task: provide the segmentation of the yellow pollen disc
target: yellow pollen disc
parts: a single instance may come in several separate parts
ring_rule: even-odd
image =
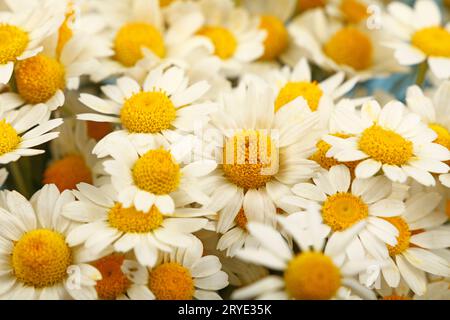
[[[311,252],[306,252],[298,255],[290,261],[287,268],[284,273],[284,278],[288,294],[293,298],[299,300],[329,300],[335,295],[341,284],[341,277],[340,270],[336,267],[331,258],[321,253]]]
[[[373,125],[373,126],[365,130],[359,140],[359,148],[365,153],[375,160],[379,161],[383,164],[396,165],[400,166],[406,164],[413,155],[413,144],[395,132],[390,130],[385,129],[377,125]]]
[[[115,228],[120,231],[126,233],[147,233],[160,227],[164,219],[162,215],[156,206],[152,206],[149,212],[145,212],[139,211],[133,207],[127,208],[123,208],[120,203],[116,203],[115,206],[110,209],[108,215],[108,221],[111,227]]]
[[[298,10],[301,12],[307,11],[307,10],[321,7],[325,7],[327,1],[325,0],[298,0]]]
[[[131,282],[126,275],[122,272],[121,268],[124,260],[125,259],[124,255],[118,254],[112,254],[101,259],[93,263],[93,266],[98,269],[102,276],[102,279],[97,282],[95,287],[99,298],[105,300],[115,300],[120,294],[125,294],[127,290],[130,286]]]
[[[278,156],[276,148],[270,137],[261,132],[249,130],[242,132],[227,140],[223,152],[223,168],[224,174],[231,182],[240,187],[246,189],[257,189],[265,186],[272,178],[272,176],[278,172]]]
[[[58,89],[65,89],[65,70],[62,64],[55,59],[42,54],[41,54],[19,62],[18,61],[15,73],[15,78],[19,94],[29,103],[37,104],[45,102],[51,98],[56,93]]]
[[[111,123],[107,122],[103,122],[87,121],[86,123],[87,129],[87,133],[89,137],[97,141],[99,141],[104,137],[113,131],[113,127]]]
[[[264,44],[264,53],[260,60],[271,60],[275,59],[283,53],[288,46],[289,36],[283,22],[278,18],[274,16],[266,15],[260,16],[260,24],[259,28],[266,31],[267,35]]]
[[[317,150],[309,159],[314,161],[318,163],[321,167],[327,170],[331,169],[331,167],[341,164],[345,165],[350,171],[352,178],[355,176],[355,172],[356,166],[361,162],[359,161],[340,162],[332,157],[325,156],[331,147],[332,146],[323,140],[320,140],[316,145]],[[348,135],[340,134],[333,134],[333,136],[344,138],[348,138]]]
[[[66,271],[72,262],[72,257],[71,250],[66,243],[64,238],[60,233],[45,229],[39,229],[25,233],[14,245],[11,258],[12,268],[17,279],[27,285],[37,288],[42,288],[52,286],[64,280],[67,275]]]
[[[407,223],[403,218],[399,217],[390,217],[386,218],[383,218],[396,227],[399,232],[399,236],[397,237],[397,241],[398,241],[397,245],[393,247],[394,246],[387,245],[389,252],[390,256],[395,256],[403,252],[410,247],[410,238],[412,234]]]
[[[450,32],[442,27],[428,27],[417,31],[413,35],[411,41],[413,45],[429,56],[446,57],[450,57]]]
[[[164,92],[141,92],[135,94],[126,100],[122,108],[120,116],[122,124],[128,131],[136,133],[157,133],[169,128],[176,117],[176,109],[169,97]]]
[[[342,0],[341,2],[340,9],[346,20],[351,23],[358,23],[366,19],[369,15],[367,11],[367,6],[363,3],[357,0]]]
[[[138,159],[133,168],[132,173],[135,184],[141,189],[157,195],[163,195],[168,194],[174,191],[178,188],[181,174],[179,165],[175,161],[169,151],[161,149],[157,150],[151,150]]]
[[[0,42],[0,64],[5,64],[12,61],[16,61],[17,57],[21,56],[26,49],[28,45],[29,41],[29,37],[27,33],[21,29],[15,26],[2,23],[0,23],[0,39],[2,39]]]
[[[299,97],[303,97],[307,102],[309,107],[312,111],[316,111],[318,109],[320,100],[323,94],[323,92],[319,85],[315,82],[305,82],[288,82],[280,91],[276,99],[275,104],[275,111],[277,111],[290,102],[294,100]]]
[[[373,46],[369,37],[360,31],[352,27],[347,27],[340,30],[333,35],[324,46],[324,53],[338,64],[349,66],[356,70],[364,70],[368,68],[372,65],[373,55]]]
[[[410,300],[412,299],[406,296],[392,295],[390,296],[386,296],[381,299],[383,300]]]
[[[439,144],[447,148],[448,149],[450,149],[450,132],[444,127],[438,124],[430,124],[429,126],[437,135],[438,136],[434,142],[435,143]]]
[[[152,270],[149,275],[149,282],[148,284],[149,288],[158,300],[191,300],[193,297],[195,289],[193,279],[189,270],[177,263],[169,262],[171,263],[165,263],[158,266]]]
[[[21,137],[17,134],[16,130],[12,127],[12,125],[8,123],[3,119],[1,120],[0,121],[0,156],[12,151],[16,149],[20,143],[21,141]]]
[[[246,228],[248,221],[247,216],[246,216],[243,208],[241,208],[238,213],[236,217],[235,218],[235,222],[237,225],[239,227],[244,230],[246,230]]]
[[[324,203],[322,209],[322,215],[324,222],[328,225],[335,231],[342,231],[352,226],[359,221],[368,217],[368,206],[361,198],[350,193],[341,193],[341,192],[328,197]]]
[[[139,60],[143,58],[142,48],[145,47],[151,50],[158,57],[163,58],[166,53],[164,39],[160,31],[149,23],[128,23],[121,27],[117,33],[114,42],[115,57],[117,61],[128,67],[134,66]]]
[[[83,157],[79,155],[68,155],[61,159],[54,162],[44,171],[43,178],[43,184],[55,184],[58,188],[60,192],[76,189],[76,185],[83,182],[85,183],[92,184],[93,180],[92,173],[90,169],[87,165]]]
[[[162,7],[163,8],[168,6],[173,3],[174,0],[160,0],[159,3],[160,3],[160,7]]]
[[[215,27],[209,26],[211,27],[205,27],[198,31],[198,35],[204,36],[210,39],[214,46],[215,50],[214,54],[220,58],[224,60],[231,58],[234,54],[237,48],[238,43],[235,37],[232,32],[225,28],[221,27]]]

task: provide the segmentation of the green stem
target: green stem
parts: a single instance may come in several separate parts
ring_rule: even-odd
[[[422,87],[425,81],[427,72],[428,70],[428,64],[426,60],[425,61],[421,63],[418,67],[417,74],[416,83],[417,85]]]
[[[20,167],[18,161],[14,161],[16,162],[12,162],[9,166],[9,170],[12,176],[17,191],[23,195],[24,197],[29,198],[30,194],[29,193],[28,187],[23,175]]]

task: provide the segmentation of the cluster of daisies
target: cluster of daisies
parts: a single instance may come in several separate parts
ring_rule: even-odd
[[[151,300],[228,299],[362,299],[381,300],[450,299],[450,33],[450,5],[444,1],[422,0],[410,2],[369,0],[0,0],[0,299],[128,299]],[[396,90],[367,90],[372,81],[383,81],[394,75],[411,75],[404,97]]]

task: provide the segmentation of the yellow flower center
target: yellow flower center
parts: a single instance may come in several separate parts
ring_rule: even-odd
[[[429,27],[421,29],[414,33],[411,40],[412,44],[419,49],[429,56],[450,57],[450,32],[444,28],[435,26],[437,27]]]
[[[169,128],[176,117],[176,109],[169,97],[164,92],[141,92],[135,94],[125,101],[121,111],[121,121],[123,125],[128,131],[136,133],[157,133]]]
[[[306,100],[311,111],[315,111],[318,109],[320,100],[323,94],[323,92],[319,85],[315,82],[308,82],[302,81],[300,82],[288,82],[280,91],[276,99],[275,104],[275,111],[277,111],[290,102],[294,100],[299,97],[302,97]]]
[[[35,104],[45,102],[55,95],[58,89],[65,89],[65,70],[63,65],[55,59],[42,54],[41,54],[19,62],[15,71],[15,78],[19,94],[29,103]]]
[[[223,152],[223,168],[224,174],[231,182],[240,187],[246,189],[257,189],[265,186],[267,182],[271,180],[273,175],[277,173],[278,169],[278,156],[276,148],[270,137],[259,131],[250,131],[244,131],[227,140]]]
[[[429,126],[437,135],[438,136],[434,142],[435,143],[439,144],[447,148],[448,149],[450,149],[450,132],[444,127],[438,124],[430,124]]]
[[[325,0],[298,0],[298,11],[303,12],[312,9],[321,7],[325,7],[327,1]]]
[[[395,165],[404,165],[410,160],[413,155],[413,144],[395,132],[390,130],[385,129],[378,125],[374,125],[365,130],[359,140],[359,147],[361,150],[372,158],[384,164]]]
[[[174,160],[170,152],[162,149],[157,150],[151,150],[138,159],[133,168],[132,173],[135,184],[141,189],[154,194],[159,195],[169,194],[177,189],[180,181],[181,172],[178,164]]]
[[[341,284],[341,277],[340,270],[336,267],[331,258],[321,253],[313,252],[306,252],[298,255],[290,261],[287,268],[284,273],[284,278],[286,285],[286,290],[291,297],[298,300],[329,300],[335,295]]]
[[[401,217],[389,217],[384,219],[389,222],[399,230],[399,234],[397,237],[397,245],[393,246],[387,245],[390,256],[395,256],[403,252],[410,247],[410,238],[412,234],[406,221]]]
[[[92,184],[93,180],[92,173],[90,169],[87,165],[83,157],[79,155],[68,155],[61,159],[54,162],[44,171],[43,178],[43,184],[55,184],[58,188],[60,192],[76,189],[76,185],[83,182],[85,183]]]
[[[340,30],[333,35],[324,46],[324,53],[328,56],[337,64],[349,66],[356,70],[365,70],[371,66],[373,57],[373,48],[372,43],[369,37],[360,31],[352,27],[347,27]]]
[[[118,254],[112,254],[101,259],[93,263],[93,266],[98,269],[102,276],[101,280],[97,281],[95,288],[97,292],[99,298],[105,300],[115,300],[120,294],[125,294],[127,290],[130,286],[131,282],[128,278],[122,271],[121,267],[125,258],[124,255]]]
[[[246,228],[248,221],[247,216],[246,216],[243,208],[241,208],[238,213],[236,217],[235,218],[235,222],[237,225],[239,227],[244,230],[246,230]]]
[[[89,137],[97,141],[99,141],[104,137],[113,131],[113,127],[111,123],[107,122],[103,122],[87,121],[86,123],[87,129],[87,133]]]
[[[191,300],[193,297],[195,289],[193,279],[189,270],[177,263],[171,262],[159,265],[150,272],[148,286],[158,300]]]
[[[346,20],[351,23],[358,23],[364,20],[369,16],[367,10],[367,6],[363,3],[357,0],[342,0],[340,5],[340,9]]]
[[[323,140],[320,140],[316,145],[317,150],[309,159],[314,161],[318,163],[321,167],[327,170],[331,169],[331,167],[341,164],[345,165],[350,171],[353,178],[355,173],[356,166],[361,162],[359,161],[340,162],[332,157],[325,156],[332,146]],[[333,134],[333,136],[344,138],[348,138],[348,135],[340,134]]]
[[[7,123],[3,118],[1,121],[0,119],[0,156],[10,152],[16,149],[20,143],[21,142],[21,138],[17,133],[17,131],[13,128],[11,124]]]
[[[165,7],[169,6],[174,0],[160,0],[159,3],[160,3],[160,7],[164,8]]]
[[[410,300],[412,299],[406,296],[394,295],[389,295],[391,296],[386,296],[381,299],[384,300]]]
[[[64,280],[68,276],[66,271],[72,262],[72,255],[71,250],[66,243],[64,237],[57,232],[45,229],[39,229],[25,233],[14,245],[11,258],[12,268],[17,279],[27,285],[37,288],[42,288],[52,286]]]
[[[162,215],[156,206],[152,206],[150,210],[146,212],[139,211],[133,207],[127,208],[123,208],[120,203],[116,203],[109,211],[108,216],[108,221],[111,227],[115,228],[120,231],[126,233],[147,233],[160,227],[164,219]]]
[[[208,26],[210,27],[205,27],[198,31],[198,35],[204,36],[210,39],[214,46],[215,50],[214,54],[220,58],[224,60],[231,58],[234,54],[237,48],[238,43],[235,37],[232,32],[225,28],[221,27],[216,27]]]
[[[361,198],[350,193],[339,192],[339,193],[329,196],[322,206],[322,215],[324,222],[328,225],[335,231],[342,231],[352,226],[359,221],[368,217],[368,206]]]
[[[289,36],[283,22],[278,18],[274,16],[268,15],[264,15],[260,17],[260,24],[259,28],[266,31],[267,35],[264,44],[264,53],[260,60],[271,60],[275,59],[283,53],[288,46]]]
[[[149,49],[158,57],[163,58],[166,53],[165,45],[163,36],[159,30],[150,24],[137,22],[135,23],[129,23],[122,26],[115,36],[114,43],[115,57],[117,61],[128,67],[134,66],[138,61],[144,57],[142,50],[143,46]]]
[[[0,64],[5,64],[9,62],[14,61],[24,52],[28,45],[29,41],[29,37],[27,33],[21,29],[15,26],[7,24],[0,23],[0,39],[3,39],[0,42]]]

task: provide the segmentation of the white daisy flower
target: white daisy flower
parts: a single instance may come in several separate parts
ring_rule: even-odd
[[[146,289],[144,288],[139,288],[142,286],[146,287],[146,284],[141,283],[139,280],[147,274],[147,269],[126,255],[118,253],[112,253],[96,261],[91,263],[101,274],[102,278],[96,282],[95,287],[99,300],[126,300],[134,298],[139,298],[135,293]]]
[[[401,280],[397,288],[391,288],[386,285],[386,287],[376,291],[381,295],[380,300],[450,300],[450,281],[443,279],[445,280],[441,280],[429,281],[427,284],[427,289],[425,294],[421,295],[414,294],[409,288],[407,284],[402,280]]]
[[[26,106],[16,110],[5,112],[0,111],[0,132],[3,132],[0,136],[0,163],[5,164],[16,161],[22,156],[31,156],[44,153],[44,150],[32,149],[32,147],[38,146],[59,136],[59,132],[49,132],[63,123],[62,119],[46,120],[48,116],[48,107],[42,103],[33,107]]]
[[[441,84],[432,99],[426,96],[418,86],[413,86],[408,88],[406,97],[407,107],[413,112],[419,115],[424,123],[425,123],[436,133],[437,137],[434,143],[439,144],[448,149],[450,149],[450,81],[446,81]],[[448,187],[450,187],[450,174],[446,173],[440,175],[439,178],[442,183]]]
[[[39,3],[39,6],[27,5],[23,2],[19,5],[12,6],[9,11],[0,11],[0,35],[3,40],[0,50],[0,84],[7,84],[11,78],[13,73],[14,67],[17,62],[34,56],[43,50],[41,43],[44,38],[57,31],[64,19],[64,13],[60,6],[55,4],[50,0],[44,0]]]
[[[395,56],[400,64],[408,66],[423,63],[427,63],[434,75],[439,78],[446,79],[450,77],[450,24],[444,25],[442,19],[441,12],[437,4],[431,0],[419,0],[415,2],[414,8],[400,2],[394,2],[388,5],[389,16],[385,17],[383,22],[392,34],[396,36],[398,40],[389,42],[388,46],[395,49]]]
[[[398,230],[383,218],[397,216],[404,211],[404,205],[402,201],[388,198],[392,190],[392,184],[387,178],[380,176],[364,179],[351,179],[350,171],[345,165],[333,166],[329,171],[324,171],[317,174],[312,183],[299,183],[291,189],[296,196],[285,197],[280,200],[307,209],[311,201],[318,204],[321,208],[321,213],[324,224],[328,225],[333,232],[344,238],[349,234],[354,234],[353,227],[358,224],[359,231],[353,239],[349,242],[345,252],[349,260],[363,260],[367,253],[379,260],[388,258],[388,252],[386,244],[393,246],[397,245]]]
[[[8,172],[6,168],[2,168],[1,170],[0,168],[0,188],[2,187],[8,177]]]
[[[80,101],[91,109],[100,113],[85,113],[77,115],[78,119],[102,122],[117,123],[121,124],[122,130],[115,131],[104,138],[105,140],[96,147],[95,153],[117,135],[127,136],[132,140],[137,137],[169,135],[173,131],[179,130],[188,133],[193,132],[195,128],[204,126],[209,120],[209,114],[215,110],[215,105],[211,102],[201,100],[210,87],[206,80],[191,84],[183,69],[176,67],[172,67],[165,70],[161,67],[150,72],[146,78],[142,87],[133,79],[126,77],[118,78],[116,85],[108,85],[100,87],[107,98],[103,99],[91,94],[81,94]]]
[[[178,249],[171,253],[161,254],[156,265],[148,269],[148,273],[143,273],[135,274],[133,265],[127,266],[136,283],[141,284],[132,292],[128,291],[130,299],[141,300],[223,300],[216,291],[223,289],[228,285],[228,277],[226,273],[221,270],[222,266],[219,260],[216,256],[208,255],[203,255],[203,246],[201,240],[195,239],[192,243],[190,247]]]
[[[78,200],[65,206],[63,212],[65,217],[83,224],[72,230],[68,237],[68,242],[74,245],[83,244],[91,251],[96,253],[104,250],[111,246],[118,252],[128,252],[133,250],[139,263],[148,266],[152,266],[156,263],[158,251],[171,252],[176,247],[186,247],[190,245],[193,238],[191,234],[205,227],[208,220],[200,217],[215,216],[214,212],[201,208],[186,208],[178,205],[172,214],[163,213],[154,205],[147,211],[140,210],[133,206],[126,207],[118,198],[117,192],[109,184],[99,188],[86,184],[79,184],[74,192]]]
[[[1,250],[0,255],[2,274],[0,278],[0,298],[12,300],[17,299],[25,300],[34,299],[97,299],[95,288],[96,281],[101,279],[101,273],[87,262],[97,258],[81,248],[72,246],[67,243],[67,234],[75,225],[61,215],[62,207],[73,200],[72,194],[68,191],[60,193],[54,185],[46,185],[34,195],[30,202],[15,191],[5,191],[0,194],[0,219],[2,227],[0,233]]]
[[[418,192],[407,199],[405,203],[405,211],[401,216],[384,218],[397,228],[399,232],[397,239],[398,243],[394,246],[388,246],[389,253],[388,264],[382,267],[382,275],[387,284],[393,288],[398,288],[401,278],[413,292],[418,295],[424,295],[427,291],[427,282],[426,273],[433,275],[444,277],[450,277],[450,260],[445,252],[450,245],[450,229],[443,225],[447,220],[445,213],[439,210],[434,210],[440,205],[441,197],[437,192]]]
[[[219,159],[220,165],[214,174],[200,182],[205,190],[212,195],[208,206],[209,210],[220,212],[217,227],[217,232],[224,233],[229,230],[240,210],[244,208],[244,214],[254,217],[264,217],[260,222],[275,216],[277,206],[289,212],[293,208],[279,203],[280,196],[290,193],[289,187],[300,181],[309,179],[319,166],[308,158],[315,143],[315,132],[311,133],[318,123],[319,118],[316,113],[311,112],[303,98],[298,98],[275,113],[273,104],[274,98],[273,92],[268,85],[252,77],[247,77],[235,91],[222,97],[221,109],[212,115],[212,120],[214,141],[212,142],[213,158]]]
[[[193,30],[193,35],[200,39],[205,40],[212,46],[214,55],[219,57],[225,74],[229,76],[237,76],[243,67],[261,57],[264,52],[264,46],[263,42],[266,37],[266,32],[258,28],[260,22],[258,18],[250,16],[248,12],[243,8],[236,7],[233,1],[229,0],[199,0],[201,1],[191,3],[203,17],[203,23]]]
[[[325,248],[324,244],[330,228],[320,223],[320,213],[311,211],[293,214],[287,217],[278,217],[279,221],[301,249],[300,253],[293,252],[279,232],[265,225],[254,223],[248,225],[249,232],[261,242],[261,249],[243,249],[238,253],[238,257],[245,261],[263,265],[284,275],[271,275],[249,286],[236,290],[232,295],[232,299],[246,299],[250,298],[269,299],[323,300],[336,299],[346,299],[353,298],[353,294],[358,293],[362,299],[376,299],[375,294],[352,278],[359,268],[365,269],[371,262],[365,259],[356,264],[344,264],[344,252],[349,243],[363,227],[355,227],[353,233],[341,238],[336,232],[329,240]]]
[[[360,24],[368,21],[370,17],[381,19],[382,15],[382,5],[379,1],[369,0],[329,0],[326,7],[326,11],[329,15],[337,18],[347,23],[352,24]],[[374,28],[381,27],[381,25],[373,25]],[[379,22],[382,23],[382,19],[378,21],[373,21],[373,23]],[[373,16],[375,15],[380,15],[377,17]]]
[[[435,180],[431,173],[448,173],[449,167],[443,162],[450,159],[450,151],[446,148],[433,142],[437,139],[437,134],[420,120],[419,116],[408,111],[403,104],[397,101],[392,101],[382,108],[376,101],[371,101],[364,104],[360,115],[349,113],[340,115],[340,121],[341,127],[346,128],[344,132],[352,136],[348,138],[341,138],[329,135],[323,139],[332,146],[326,155],[335,158],[340,161],[362,161],[356,166],[355,173],[357,178],[367,178],[373,176],[382,169],[385,175],[392,181],[404,183],[408,176],[427,186],[435,186]]]
[[[88,137],[86,127],[84,123],[74,119],[66,118],[64,123],[60,128],[60,135],[58,139],[52,141],[50,145],[52,160],[47,166],[43,174],[43,184],[55,184],[61,192],[65,190],[71,190],[76,188],[76,185],[82,182],[97,185],[107,182],[107,178],[101,176],[106,174],[103,169],[103,165],[92,152],[96,142]]]
[[[393,54],[393,50],[387,50],[386,47],[381,46],[381,42],[387,40],[387,36],[383,30],[368,30],[364,25],[346,25],[335,19],[327,18],[323,10],[312,10],[300,16],[292,21],[289,26],[289,31],[298,46],[310,60],[326,71],[343,71],[348,74],[353,75],[358,75],[362,81],[375,77],[384,76],[403,70],[396,61]]]

